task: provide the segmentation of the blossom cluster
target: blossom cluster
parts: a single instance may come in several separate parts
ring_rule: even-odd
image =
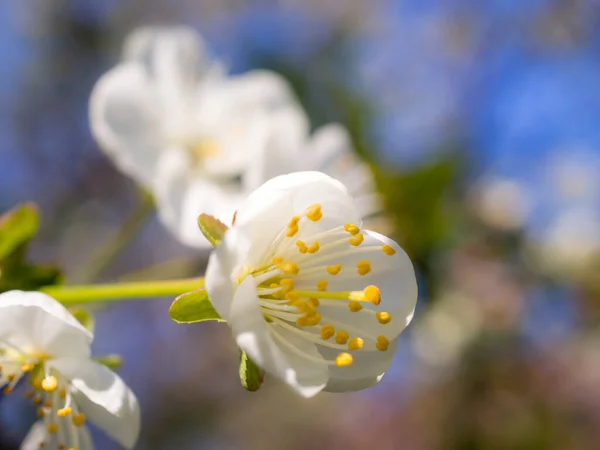
[[[265,376],[281,380],[303,397],[311,397],[322,391],[343,392],[365,389],[378,383],[390,365],[401,333],[412,319],[418,293],[412,262],[396,242],[366,227],[363,220],[383,211],[370,170],[354,153],[348,132],[339,124],[328,124],[311,133],[308,118],[285,79],[273,72],[261,70],[229,76],[222,63],[212,58],[201,38],[191,28],[153,28],[135,30],[126,40],[122,61],[98,80],[90,98],[90,125],[98,144],[115,165],[151,195],[162,223],[180,243],[197,248],[215,245],[204,278],[193,292],[180,292],[171,309],[171,317],[178,322],[217,320],[227,322],[248,366],[259,372],[260,384]],[[127,449],[136,446],[140,427],[140,410],[135,395],[112,370],[91,356],[92,333],[57,299],[43,293],[12,290],[0,294],[0,384],[7,395],[20,387],[26,378],[29,386],[24,395],[37,406],[39,418],[23,442],[22,449],[86,450],[94,447],[85,423],[91,420]]]

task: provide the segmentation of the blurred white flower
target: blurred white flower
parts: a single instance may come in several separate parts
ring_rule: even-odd
[[[263,369],[284,381],[303,396],[310,397],[322,390],[337,392],[360,390],[377,384],[389,366],[397,345],[397,337],[412,319],[417,297],[416,279],[410,259],[395,242],[381,235],[361,228],[361,218],[346,188],[338,181],[318,172],[301,172],[274,178],[253,192],[238,211],[235,224],[226,233],[223,241],[211,256],[206,274],[206,288],[217,311],[228,322],[239,346]]]
[[[138,437],[140,425],[140,412],[136,397],[118,376],[104,366],[92,360],[90,356],[90,346],[93,336],[59,303],[45,294],[32,292],[10,291],[0,295],[0,386],[4,386],[4,393],[10,393],[22,377],[28,374],[33,389],[26,394],[39,408],[40,419],[32,428],[22,445],[23,450],[37,450],[41,448],[52,450],[65,449],[85,450],[94,448],[89,433],[84,424],[88,418],[126,448],[133,448]]]
[[[525,187],[517,181],[509,178],[493,177],[483,177],[470,191],[470,198],[472,206],[475,212],[486,225],[499,229],[507,231],[511,231],[519,229],[523,227],[530,211],[528,192]]]
[[[355,156],[347,133],[340,125],[329,125],[319,130],[311,138],[308,119],[285,80],[273,72],[259,70],[236,76],[226,76],[219,63],[210,58],[201,39],[193,30],[183,27],[170,28],[143,28],[134,32],[126,41],[123,61],[100,79],[93,90],[90,103],[90,119],[92,131],[100,146],[122,171],[136,180],[154,194],[160,218],[168,229],[184,244],[200,247],[209,245],[196,228],[196,218],[201,213],[209,213],[228,223],[239,204],[251,191],[271,177],[299,170],[318,169],[337,175],[344,174],[354,191],[365,193],[359,199],[366,214],[381,210],[369,170]]]

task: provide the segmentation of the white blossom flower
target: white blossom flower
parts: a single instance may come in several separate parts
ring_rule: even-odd
[[[134,32],[126,41],[123,61],[100,79],[93,90],[90,102],[90,122],[93,133],[100,146],[122,171],[133,178],[154,195],[161,221],[183,243],[197,248],[209,245],[197,228],[196,219],[200,213],[209,213],[228,223],[239,205],[250,192],[274,176],[301,170],[321,170],[345,181],[344,175],[350,179],[363,213],[368,214],[382,211],[370,172],[355,156],[347,132],[339,125],[326,125],[311,136],[308,118],[285,80],[273,72],[258,70],[235,76],[226,76],[219,63],[211,58],[197,33],[185,27],[169,28],[143,28]]]
[[[210,258],[205,280],[206,289],[215,308],[231,327],[237,343],[259,366],[287,383],[303,396],[310,397],[322,390],[340,392],[364,389],[377,383],[390,365],[397,343],[397,337],[412,319],[417,297],[417,287],[413,267],[408,257],[396,243],[386,237],[362,228],[361,219],[347,190],[340,182],[320,172],[301,172],[274,178],[253,192],[237,212],[236,220]]]
[[[272,72],[256,70],[239,76],[225,76],[218,62],[213,62],[200,38],[193,30],[183,27],[170,28],[142,28],[132,33],[126,42],[123,61],[99,79],[93,90],[90,102],[90,122],[92,131],[100,146],[114,161],[119,169],[136,180],[155,195],[159,214],[165,225],[183,242],[190,245],[209,245],[194,226],[199,212],[212,210],[219,215],[229,215],[244,194],[239,181],[253,155],[262,150],[269,117],[276,111],[299,107],[288,84],[278,75]]]
[[[10,291],[0,295],[0,386],[4,386],[4,392],[9,394],[25,375],[29,375],[29,381],[32,387],[26,394],[39,407],[38,412],[40,419],[32,428],[22,445],[22,450],[45,449],[65,449],[84,450],[94,448],[89,433],[84,425],[88,418],[126,448],[132,448],[137,440],[140,424],[140,414],[136,397],[116,374],[90,358],[90,346],[93,336],[59,303],[45,294],[32,292]]]

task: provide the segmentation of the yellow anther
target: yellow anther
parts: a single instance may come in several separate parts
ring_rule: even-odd
[[[326,269],[329,274],[332,275],[337,275],[342,269],[342,265],[340,264],[339,264],[332,266],[328,266]]]
[[[317,287],[318,291],[326,291],[328,283],[326,280],[321,280],[317,282]]]
[[[363,292],[364,294],[365,300],[374,304],[375,305],[379,305],[381,300],[381,296],[380,291],[378,287],[373,285],[370,285],[365,288]]]
[[[30,382],[32,386],[35,390],[40,390],[41,388],[41,381],[39,378],[35,378],[31,377],[30,380]]]
[[[47,427],[48,432],[52,434],[56,433],[58,430],[58,425],[54,423],[49,423]]]
[[[65,389],[61,389],[59,392],[59,397],[64,400],[66,398],[66,394],[67,394]]]
[[[359,337],[356,337],[349,340],[348,345],[348,349],[351,350],[357,350],[362,348],[364,344],[364,343],[363,339]]]
[[[354,236],[348,239],[348,241],[351,245],[355,246],[359,246],[363,241],[364,239],[364,235],[361,233],[359,233]]]
[[[29,372],[33,370],[35,366],[33,363],[24,363],[21,368],[23,372]]]
[[[358,274],[362,276],[368,274],[371,270],[371,266],[369,261],[363,260],[357,263],[357,270]]]
[[[285,274],[294,274],[292,275],[298,274],[299,270],[298,265],[292,262],[286,262],[288,263],[283,263],[280,268]]]
[[[323,326],[322,327],[320,331],[321,337],[323,340],[327,340],[331,338],[335,333],[335,329],[333,325],[331,324],[327,324]]]
[[[349,334],[346,331],[340,330],[336,332],[335,339],[337,344],[346,344],[349,338]]]
[[[296,225],[292,225],[294,226],[289,226],[286,232],[286,236],[289,237],[293,237],[298,231],[298,226]]]
[[[51,376],[44,378],[41,383],[41,387],[47,392],[52,392],[56,389],[58,385],[58,381],[55,377],[51,375]]]
[[[377,319],[380,324],[386,324],[392,321],[392,316],[387,312],[377,312],[376,315]]]
[[[316,307],[320,306],[320,302],[318,298],[310,298],[309,301],[314,307]]]
[[[339,367],[343,367],[351,365],[353,362],[353,357],[348,353],[341,353],[336,357],[335,364],[335,365]]]
[[[320,248],[320,244],[316,241],[307,249],[308,253],[313,254],[317,252]]]
[[[53,404],[51,400],[46,400],[44,403],[44,407],[49,408],[51,408]]]
[[[376,340],[376,348],[381,351],[386,351],[388,348],[389,344],[389,340],[384,336],[378,336]]]
[[[39,407],[36,412],[37,416],[37,417],[41,418],[45,417],[46,413],[45,414],[45,409],[41,407]]]
[[[355,235],[356,235],[360,232],[360,228],[353,224],[348,223],[350,224],[344,224],[344,230],[354,236]]]
[[[290,227],[298,225],[298,224],[300,220],[300,216],[293,216],[291,220],[290,221],[288,226]]]
[[[387,255],[391,256],[395,254],[396,254],[396,250],[392,247],[386,244],[381,247],[382,251]]]
[[[320,204],[315,204],[307,208],[306,213],[307,218],[312,221],[315,222],[319,221],[322,217],[322,213],[321,206]]]
[[[3,389],[3,393],[6,395],[12,394],[13,390],[11,386],[7,386]]]
[[[36,395],[33,400],[33,403],[36,405],[41,405],[43,403],[43,399],[40,395]]]
[[[309,250],[309,249],[304,242],[299,240],[299,241],[296,242],[296,246],[298,247],[298,251],[303,254],[307,253]]]
[[[7,376],[7,380],[8,382],[12,382],[14,381],[16,377],[15,374],[8,374]]]
[[[297,294],[293,292],[287,292],[285,296],[286,299],[289,300],[290,304],[293,304],[296,300],[297,302],[299,298]]]
[[[305,313],[308,317],[317,313],[317,310],[316,305],[312,301],[312,299],[308,299],[310,300],[305,301]]]
[[[360,302],[356,301],[349,301],[348,306],[351,312],[357,312],[363,309],[363,305]]]
[[[316,313],[312,313],[312,314],[306,316],[307,322],[307,326],[314,326],[318,325],[321,322],[322,318],[320,315]]]
[[[283,289],[285,293],[289,292],[290,291],[294,288],[294,284],[292,279],[290,278],[285,278],[281,280],[280,281],[280,285]]]
[[[72,408],[70,407],[66,407],[61,409],[60,408],[57,412],[57,415],[60,417],[65,417],[72,413]]]
[[[276,265],[278,265],[282,263],[283,262],[283,258],[278,256],[276,256],[272,258],[272,263]]]
[[[73,415],[72,416],[72,423],[76,426],[82,426],[85,422],[86,419],[84,414],[82,413],[78,413]]]
[[[308,326],[308,321],[306,317],[304,316],[300,317],[296,320],[296,325],[299,327],[304,327]]]

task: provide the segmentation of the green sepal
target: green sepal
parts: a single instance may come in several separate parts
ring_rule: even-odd
[[[116,354],[110,354],[108,355],[101,356],[93,358],[95,361],[105,366],[114,372],[118,370],[122,367],[123,362],[121,356]]]
[[[31,203],[26,203],[16,207],[0,216],[0,261],[14,253],[21,245],[27,243],[36,233],[38,229],[40,220],[38,210],[35,204]]]
[[[169,310],[169,314],[172,320],[178,323],[192,323],[208,321],[214,321],[225,322],[216,311],[211,303],[205,290],[201,288],[178,296],[173,302]]]
[[[254,392],[259,390],[264,380],[264,371],[252,361],[244,351],[240,349],[239,374],[241,383],[244,388],[249,391]]]
[[[201,231],[206,238],[212,245],[216,247],[222,240],[225,233],[228,229],[227,225],[224,224],[213,216],[206,214],[201,214],[197,219],[199,227]]]
[[[81,325],[85,327],[88,331],[92,332],[94,331],[95,321],[94,317],[89,310],[82,307],[72,307],[68,309],[74,317],[79,321]]]

